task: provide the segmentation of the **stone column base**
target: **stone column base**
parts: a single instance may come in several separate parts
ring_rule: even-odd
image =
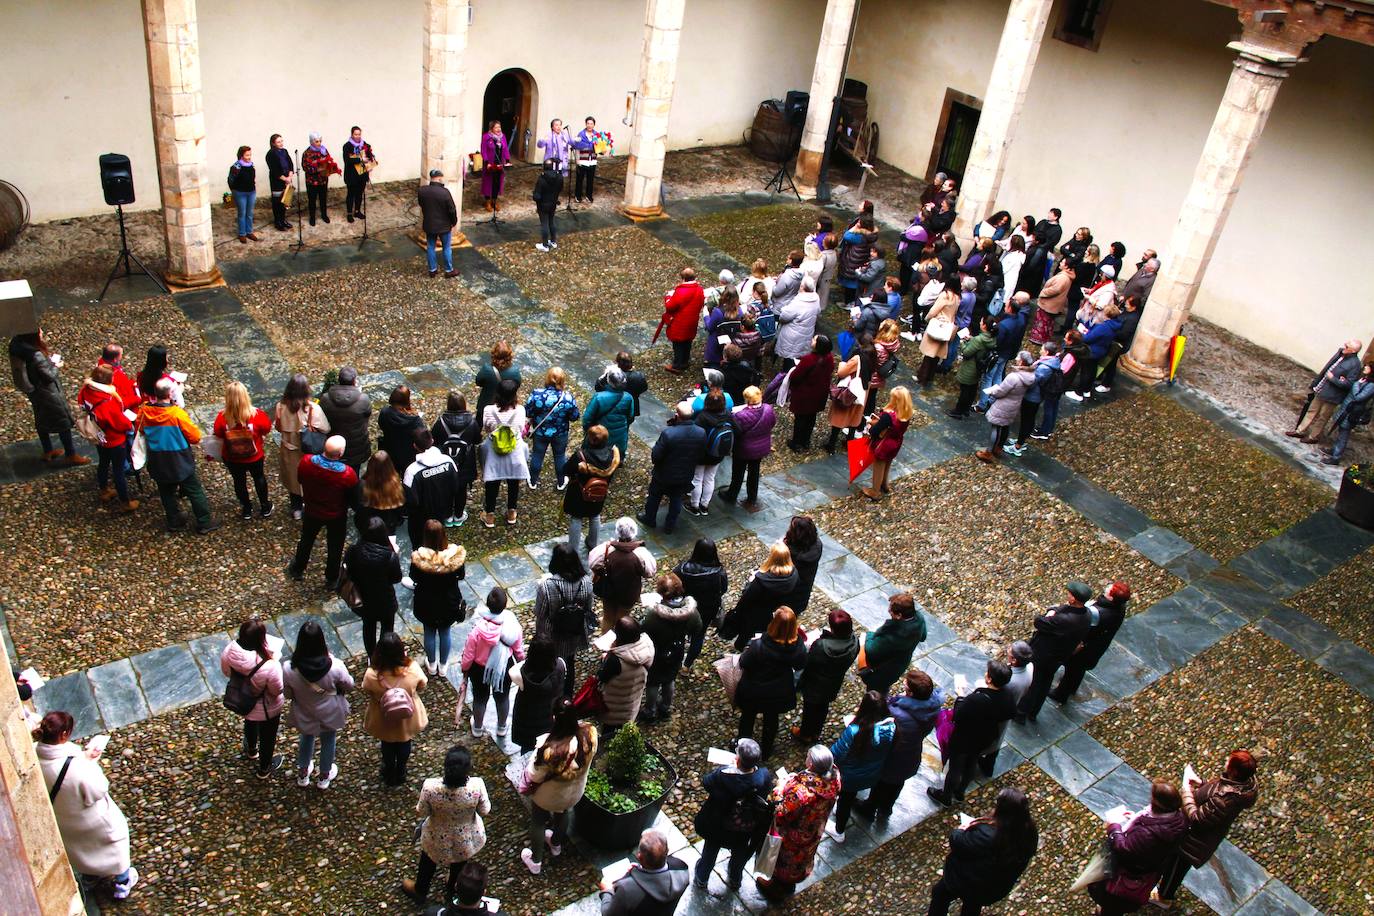
[[[800,197],[804,200],[815,200],[818,195],[818,190],[816,187],[804,184],[798,180],[793,183]]]
[[[218,266],[212,266],[210,270],[193,274],[179,274],[168,271],[164,276],[164,280],[172,293],[226,285]]]
[[[666,212],[660,204],[650,207],[636,207],[623,204],[616,209],[631,220],[635,222],[639,222],[666,218]]]
[[[1166,368],[1138,363],[1127,354],[1122,354],[1119,358],[1119,364],[1129,375],[1146,384],[1153,385],[1167,381],[1168,373]]]
[[[469,248],[474,246],[463,232],[456,228],[452,231],[451,248]],[[418,229],[413,229],[406,234],[423,252],[427,247],[427,234]]]

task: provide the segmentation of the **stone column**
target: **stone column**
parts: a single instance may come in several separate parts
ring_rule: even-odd
[[[1247,24],[1242,40],[1228,45],[1238,56],[1170,239],[1161,254],[1162,266],[1139,324],[1131,350],[1121,358],[1122,367],[1136,377],[1151,382],[1167,379],[1170,341],[1185,324],[1251,157],[1275,101],[1280,86],[1314,35],[1294,28],[1287,29],[1289,41],[1274,41],[1285,29]]]
[[[462,110],[466,85],[466,57],[470,0],[426,0],[422,102],[422,162],[420,182],[427,184],[429,171],[436,168],[444,172],[446,185],[454,197],[460,222],[455,226],[453,243],[457,244],[466,239],[461,232],[463,177],[464,171]]]
[[[208,183],[196,5],[195,0],[142,0],[150,89],[152,121],[165,228],[168,267],[165,279],[177,287],[209,286],[222,280],[216,264],[211,223],[211,190]]]
[[[809,104],[796,165],[796,185],[802,198],[814,199],[833,113],[834,100],[839,95],[853,22],[857,9],[857,0],[828,0],[810,86]]]
[[[678,55],[686,0],[646,0],[644,43],[640,65],[639,84],[626,176],[623,212],[635,220],[662,216],[661,189],[670,114],[675,84]]]
[[[0,887],[5,888],[0,912],[49,916],[76,916],[84,912],[74,876],[63,846],[48,794],[13,677],[0,677],[0,866]],[[10,661],[4,642],[0,639],[0,660],[8,673]]]
[[[954,233],[966,252],[971,249],[974,224],[993,212],[1005,169],[1008,151],[1013,140],[1052,6],[1052,0],[1011,0],[986,90],[977,128],[959,194]]]

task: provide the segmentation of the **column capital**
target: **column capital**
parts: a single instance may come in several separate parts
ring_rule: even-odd
[[[1228,43],[1228,47],[1239,55],[1236,66],[1264,75],[1284,78],[1288,70],[1307,59],[1302,56],[1306,48],[1323,34],[1320,24],[1309,22],[1295,9],[1262,9],[1253,1],[1237,10],[1242,28],[1241,39]]]

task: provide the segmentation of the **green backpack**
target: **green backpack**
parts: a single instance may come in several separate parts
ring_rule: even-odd
[[[502,425],[493,430],[490,438],[492,447],[497,455],[508,455],[515,451],[520,439],[515,430],[510,425]]]

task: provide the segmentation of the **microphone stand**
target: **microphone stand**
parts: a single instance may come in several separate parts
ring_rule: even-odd
[[[573,212],[578,208],[573,208],[573,193],[575,174],[574,170],[578,167],[576,153],[572,146],[572,135],[570,129],[565,126],[563,133],[568,142],[568,151],[566,165],[566,169],[563,173],[564,177],[566,197],[565,212]]]
[[[367,242],[373,240],[369,233],[368,210],[370,210],[367,199],[367,192],[370,185],[370,177],[371,169],[363,173],[366,180],[362,183],[361,190],[361,202],[363,209],[362,213],[363,231],[362,235],[359,241],[359,249],[363,248]]]
[[[298,233],[298,240],[291,247],[293,256],[298,255],[304,246],[303,237],[303,223],[301,215],[301,187],[303,179],[303,169],[301,162],[299,150],[295,149],[295,170],[292,183],[295,208],[296,226]]]

